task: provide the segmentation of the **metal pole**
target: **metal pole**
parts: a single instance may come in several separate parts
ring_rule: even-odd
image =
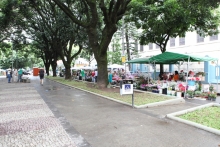
[[[18,68],[17,63],[17,48],[16,51],[16,70]]]
[[[13,69],[13,40],[12,43],[12,67],[11,72]]]
[[[218,93],[218,83],[219,75],[219,71],[218,60],[217,61],[217,68],[216,69],[218,70],[217,73],[217,88],[216,93]]]
[[[132,99],[132,108],[134,108],[134,92],[133,90]]]
[[[124,19],[122,17],[122,35],[121,33],[122,37],[122,56],[124,56],[125,55],[124,50]]]
[[[188,56],[187,68],[187,72],[186,83],[184,95],[185,99],[186,97],[186,89],[187,85],[188,73],[189,64],[190,56]]]

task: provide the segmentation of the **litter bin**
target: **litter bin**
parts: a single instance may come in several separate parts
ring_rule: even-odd
[[[162,90],[162,94],[168,95],[167,94],[167,88],[163,88]]]

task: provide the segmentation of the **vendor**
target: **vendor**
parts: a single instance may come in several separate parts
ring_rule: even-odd
[[[121,73],[121,78],[124,79],[125,79],[125,72],[123,68],[121,72],[120,75]]]
[[[108,81],[110,85],[112,82],[112,74],[110,70],[108,73]]]
[[[116,69],[113,74],[113,78],[114,76],[118,76],[117,71],[116,73]]]
[[[179,80],[181,81],[185,81],[185,74],[183,70],[181,70],[179,74]]]
[[[179,79],[179,76],[178,71],[175,71],[173,78],[173,79],[176,83]]]
[[[172,81],[174,76],[173,75],[169,75],[168,81]]]

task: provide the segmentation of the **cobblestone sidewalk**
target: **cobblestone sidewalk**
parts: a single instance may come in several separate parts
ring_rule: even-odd
[[[61,125],[58,119],[56,119],[51,111],[45,103],[37,92],[33,87],[28,87],[31,85],[27,83],[26,84],[22,83],[6,83],[0,86],[0,147],[76,147],[75,143],[71,139]]]

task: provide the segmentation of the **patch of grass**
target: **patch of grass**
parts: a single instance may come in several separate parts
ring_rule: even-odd
[[[72,80],[65,80],[64,78],[58,77],[50,77],[48,76],[47,78],[57,81],[64,84],[76,87],[92,92],[102,95],[118,100],[131,104],[132,104],[132,96],[130,95],[125,95],[121,96],[120,93],[113,93],[115,92],[110,93],[110,92],[98,89],[94,87],[94,88],[87,87],[86,83],[84,82],[80,82]],[[134,104],[138,106],[151,103],[163,101],[171,99],[168,96],[156,94],[146,93],[134,93]]]
[[[179,117],[183,119],[198,123],[206,126],[220,130],[220,107],[212,106],[213,107],[209,107],[194,111],[180,116]]]

